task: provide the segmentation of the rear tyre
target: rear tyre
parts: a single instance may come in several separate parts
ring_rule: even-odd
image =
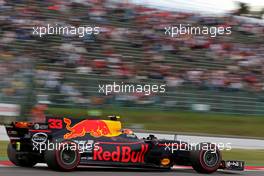
[[[49,168],[53,169],[54,170],[67,171],[71,171],[75,169],[79,165],[80,159],[80,153],[78,150],[78,146],[76,143],[69,141],[63,141],[65,142],[57,143],[57,146],[61,146],[53,150],[47,150],[44,155],[45,160]]]
[[[217,147],[215,146],[206,150],[203,150],[203,146],[204,148],[206,144],[208,146],[213,145],[209,143],[207,144],[202,143],[197,146],[196,145],[196,149],[193,149],[190,154],[191,155],[190,157],[193,169],[198,172],[201,173],[207,173],[207,174],[211,173],[216,172],[219,167],[221,163],[222,158],[219,149],[215,148]],[[200,147],[200,148],[197,147],[201,146]]]
[[[7,154],[9,159],[14,165],[22,167],[33,167],[37,162],[33,159],[32,155],[29,154],[21,156],[22,157],[18,157],[18,152],[13,147],[11,143],[9,143],[8,146],[7,150]]]

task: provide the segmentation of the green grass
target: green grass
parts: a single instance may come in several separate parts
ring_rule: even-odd
[[[113,114],[120,115],[123,122],[123,125],[128,126],[135,124],[140,124],[144,126],[144,129],[150,130],[173,131],[181,132],[204,133],[226,135],[250,136],[253,137],[264,137],[264,130],[263,126],[264,122],[264,116],[234,115],[230,115],[207,113],[184,112],[172,111],[158,111],[127,109],[118,109],[107,109],[103,110],[103,116]],[[50,108],[48,112],[55,115],[62,115],[66,117],[70,116],[77,117],[83,117],[87,116],[87,110],[83,109],[70,109]]]
[[[8,142],[6,141],[0,141],[0,160],[6,160],[7,159],[7,155],[6,150],[7,152],[7,146]]]
[[[259,165],[262,166],[264,165],[264,150],[255,150],[237,149],[233,149],[229,151],[223,151],[223,159],[226,160],[241,160],[246,162],[246,165],[255,166]]]
[[[229,151],[223,151],[223,159],[226,160],[242,160],[246,162],[246,165],[264,165],[264,150],[247,150],[237,149],[233,149]],[[6,142],[0,141],[0,160],[7,160],[7,156],[6,151],[8,142]]]

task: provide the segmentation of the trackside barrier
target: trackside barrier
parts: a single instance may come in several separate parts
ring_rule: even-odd
[[[149,136],[149,134],[153,134],[154,135],[158,138],[160,139],[179,140],[186,142],[191,143],[197,144],[203,142],[209,142],[219,144],[229,145],[229,143],[232,148],[243,149],[264,149],[264,140],[258,139],[235,138],[231,137],[212,137],[204,136],[188,135],[168,134],[147,133],[146,133],[139,132],[135,134],[140,138]]]

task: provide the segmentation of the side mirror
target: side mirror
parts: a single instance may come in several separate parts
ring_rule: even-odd
[[[107,117],[111,118],[109,119],[111,120],[116,121],[120,119],[120,116],[112,115]]]

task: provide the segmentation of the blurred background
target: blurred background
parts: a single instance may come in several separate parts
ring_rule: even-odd
[[[198,1],[183,2],[175,1],[134,1],[88,0],[0,0],[0,122],[5,123],[15,120],[38,120],[44,117],[43,110],[47,114],[81,117],[94,116],[99,117],[111,114],[120,114],[127,125],[133,128],[172,131],[179,131],[248,136],[263,136],[264,110],[264,22],[263,18],[264,6],[261,1],[238,2],[234,1],[214,1],[210,2]],[[171,26],[182,23],[197,26],[232,26],[232,34],[213,38],[209,36],[183,36],[176,39],[165,35],[164,26]],[[98,85],[114,83],[139,84],[166,84],[166,93],[147,96],[143,94],[113,94],[106,96],[98,92]],[[81,26],[88,25],[100,27],[101,31],[99,35],[86,35],[81,38],[75,35],[49,35],[41,37],[32,34],[32,28],[38,26],[46,26],[47,24]]]
[[[264,4],[262,0],[243,0],[239,1],[225,0],[190,0],[186,1],[178,0],[67,0],[0,0],[0,124],[5,124],[15,120],[40,121],[47,115],[74,117],[82,118],[89,117],[103,118],[112,114],[121,115],[124,126],[134,129],[143,130],[150,130],[197,135],[215,136],[219,135],[258,138],[264,138],[264,22],[263,18]],[[127,84],[166,84],[166,92],[161,94],[157,93],[149,95],[128,93],[124,94],[111,94],[106,96],[99,92],[99,85],[108,84],[113,84],[113,82]],[[190,24],[194,26],[201,26],[232,27],[232,34],[218,36],[213,38],[205,35],[183,35],[175,38],[165,35],[164,26],[174,26],[179,24]],[[86,35],[81,38],[76,35],[48,35],[41,37],[33,34],[33,27],[44,26],[48,24],[54,25],[89,26],[99,26],[101,30],[99,35]],[[236,149],[223,154],[226,159],[240,159],[251,165],[263,165],[264,150],[252,150]],[[7,160],[6,153],[7,140],[3,142],[0,134],[0,159]],[[2,125],[0,131],[5,131]]]

